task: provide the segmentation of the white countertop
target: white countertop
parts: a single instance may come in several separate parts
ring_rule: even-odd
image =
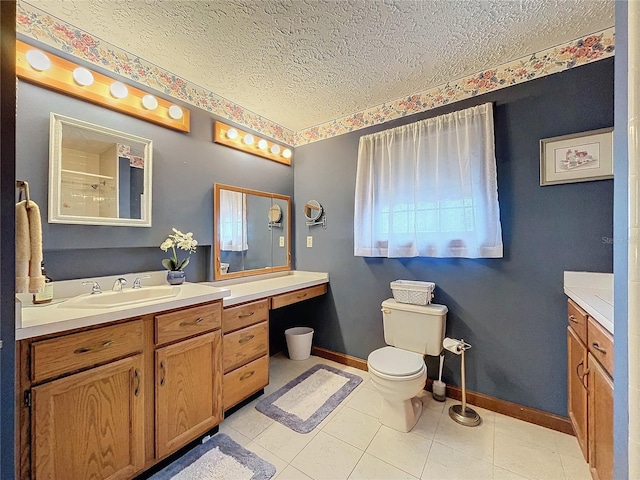
[[[613,335],[614,331],[613,285],[613,273],[576,272],[564,271],[564,293],[576,303]]]
[[[328,283],[329,279],[328,273],[316,272],[292,271],[249,277],[217,282],[187,283],[180,285],[178,294],[172,297],[107,308],[79,308],[66,300],[82,295],[89,295],[90,286],[82,286],[82,280],[94,280],[99,282],[105,292],[109,290],[115,279],[121,277],[127,280],[127,289],[131,286],[136,277],[143,278],[141,287],[166,284],[166,271],[159,271],[66,281],[54,282],[54,299],[51,304],[33,305],[31,301],[31,294],[18,294],[16,304],[16,340],[20,340],[123,319],[223,299],[223,306],[230,306],[321,284]]]
[[[206,283],[207,285],[229,289],[231,294],[223,298],[223,306],[225,307],[247,302],[304,288],[315,286],[329,282],[329,275],[325,272],[289,271],[274,274],[240,278],[232,280]]]

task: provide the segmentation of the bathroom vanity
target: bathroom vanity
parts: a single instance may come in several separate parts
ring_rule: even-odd
[[[565,272],[565,292],[568,297],[568,322],[567,335],[568,357],[568,410],[575,434],[585,459],[589,464],[593,479],[613,479],[613,393],[614,389],[613,376],[614,371],[613,358],[613,299],[612,274],[580,272]]]
[[[213,284],[183,284],[176,295],[109,308],[97,307],[91,301],[99,296],[84,295],[49,306],[24,308],[16,331],[18,360],[16,406],[18,453],[17,478],[132,478],[218,425],[224,419],[224,411],[264,388],[269,383],[268,310],[324,294],[327,290],[328,274],[289,272],[279,276],[225,286]],[[163,287],[148,287],[151,292]]]

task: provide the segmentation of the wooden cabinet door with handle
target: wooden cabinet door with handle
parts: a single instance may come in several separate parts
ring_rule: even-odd
[[[577,439],[586,462],[588,458],[589,447],[588,440],[588,416],[587,414],[588,402],[587,382],[588,378],[587,355],[587,347],[581,342],[573,328],[569,327],[567,331],[568,359],[568,412]]]
[[[166,456],[212,428],[222,421],[222,364],[220,351],[221,345],[221,335],[220,330],[157,349],[155,354],[156,384],[156,450],[158,459]]]
[[[37,386],[32,388],[32,455],[34,478],[39,479],[129,479],[144,467],[144,397],[142,373],[143,356],[139,354]]]

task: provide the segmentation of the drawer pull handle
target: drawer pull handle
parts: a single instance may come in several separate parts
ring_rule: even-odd
[[[250,341],[251,340],[256,336],[252,334],[253,335],[249,335],[240,339],[238,343],[241,344],[243,344]]]
[[[166,375],[166,361],[164,360],[163,359],[160,363],[161,374],[160,385],[163,386],[165,385]]]
[[[102,346],[103,348],[107,348],[111,346],[112,344],[113,346],[113,341],[109,340],[109,341],[104,342]]]
[[[239,379],[241,381],[242,381],[249,378],[254,375],[255,371],[256,370],[252,370],[254,371],[248,372],[242,375]]]
[[[181,322],[180,325],[182,327],[188,326],[192,326],[200,324],[204,319],[203,317],[200,317],[195,320],[196,321],[190,322]]]
[[[607,350],[601,347],[600,346],[598,342],[593,342],[592,345],[594,349],[601,353],[606,355],[607,354]]]
[[[74,350],[75,355],[76,354],[81,354],[86,353],[91,351],[93,349],[86,347],[81,347]]]
[[[569,315],[569,320],[572,322],[576,323],[580,323],[575,317],[574,315]]]
[[[303,298],[307,296],[307,293],[302,293],[304,294],[299,294],[298,293],[297,298]]]
[[[136,367],[134,374],[134,376],[136,380],[136,386],[134,392],[135,397],[139,396],[141,383],[141,379],[140,370]]]
[[[241,319],[243,318],[246,318],[252,316],[256,312],[252,311],[250,313],[246,314],[242,314],[237,317]]]

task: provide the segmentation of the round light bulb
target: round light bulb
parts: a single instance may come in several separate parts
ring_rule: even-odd
[[[126,98],[128,95],[128,89],[126,85],[121,82],[117,81],[116,81],[111,84],[110,88],[110,92],[113,97],[120,99]]]
[[[280,148],[279,146],[274,144],[271,148],[270,151],[272,154],[277,155],[280,153]]]
[[[152,95],[148,94],[142,97],[142,104],[145,109],[150,110],[155,110],[158,106],[158,102],[156,98]]]
[[[78,67],[73,70],[72,75],[74,80],[78,85],[83,86],[91,86],[94,82],[94,78],[92,73],[87,69],[83,67]]]
[[[237,138],[238,136],[238,131],[234,128],[230,128],[227,132],[226,137],[232,140],[233,140]]]
[[[46,54],[39,50],[35,50],[31,49],[26,53],[26,57],[27,61],[32,68],[37,71],[43,71],[48,70],[51,66],[51,62],[49,58]]]
[[[173,105],[168,109],[168,113],[171,118],[175,120],[179,120],[183,117],[183,113],[182,109],[178,106],[177,105]]]
[[[264,150],[267,148],[268,144],[266,140],[265,139],[261,139],[258,143],[258,148]]]
[[[282,152],[282,156],[287,159],[291,158],[292,154],[291,150],[287,148]]]
[[[252,145],[254,142],[254,138],[252,134],[246,134],[243,139],[243,142],[247,145]]]

